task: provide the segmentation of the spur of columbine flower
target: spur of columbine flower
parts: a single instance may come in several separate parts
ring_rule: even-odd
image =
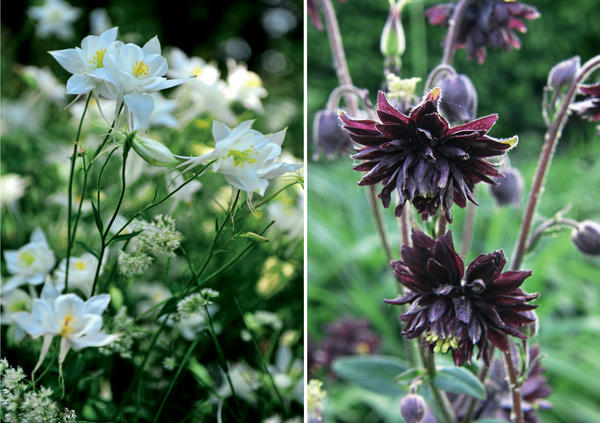
[[[13,275],[1,288],[4,293],[27,283],[34,285],[38,285],[44,282],[45,277],[54,266],[56,260],[53,252],[48,245],[44,232],[40,228],[36,228],[32,233],[30,238],[30,242],[17,250],[8,250],[4,251],[4,256],[8,272]]]
[[[406,323],[403,333],[407,338],[414,338],[424,333],[424,345],[434,352],[452,350],[453,361],[458,367],[466,361],[470,363],[474,345],[479,346],[478,358],[483,357],[484,361],[489,364],[490,343],[506,353],[509,347],[507,335],[528,339],[519,329],[520,325],[533,322],[527,312],[538,306],[526,303],[536,298],[539,294],[526,294],[519,287],[532,271],[502,271],[507,259],[501,250],[479,256],[464,270],[464,263],[454,249],[452,234],[448,232],[436,240],[417,230],[413,230],[412,237],[413,246],[402,246],[402,260],[392,261],[390,265],[397,280],[408,289],[403,296],[384,302],[395,305],[410,304],[410,309],[399,318]]]
[[[486,55],[486,46],[503,47],[508,51],[512,47],[516,49],[520,48],[520,41],[514,30],[524,33],[527,29],[523,19],[531,20],[538,18],[540,14],[535,7],[513,0],[479,0],[472,2],[467,6],[458,29],[457,42],[457,48],[466,48],[469,59],[477,58],[480,64],[484,62]],[[440,25],[448,27],[457,3],[447,3],[434,6],[426,10],[425,15],[431,25]]]
[[[592,85],[584,85],[580,86],[580,92],[588,96],[585,100],[571,104],[571,109],[578,113],[582,117],[590,121],[600,121],[600,83]],[[600,134],[600,124],[597,128]]]
[[[41,298],[33,300],[31,313],[23,312],[16,313],[12,315],[14,322],[32,337],[37,338],[43,335],[43,344],[39,359],[33,371],[37,370],[45,358],[54,336],[58,335],[61,339],[58,360],[60,369],[68,352],[71,348],[77,351],[87,347],[99,347],[107,345],[116,339],[118,335],[108,335],[101,330],[102,324],[102,314],[110,302],[110,296],[106,294],[96,295],[85,301],[73,293],[61,295],[51,283],[46,282],[42,291]]]
[[[482,181],[494,185],[492,177],[502,176],[485,158],[502,155],[517,144],[518,136],[507,139],[495,139],[486,135],[498,118],[497,113],[451,128],[446,119],[439,114],[438,105],[442,94],[440,88],[433,88],[423,102],[406,115],[390,105],[384,93],[379,91],[377,113],[381,122],[370,120],[354,120],[341,113],[341,118],[352,139],[365,147],[352,157],[364,161],[353,169],[367,173],[360,180],[359,185],[372,185],[382,182],[383,188],[379,196],[385,208],[390,205],[392,191],[397,190],[399,197],[399,204],[395,211],[398,217],[405,202],[409,201],[414,205],[424,220],[437,212],[440,206],[445,213],[447,220],[451,222],[451,209],[453,202],[464,209],[467,199],[477,205],[473,193],[475,184]]]
[[[303,164],[293,164],[275,161],[282,151],[281,146],[286,133],[285,129],[276,133],[265,135],[251,128],[253,120],[243,122],[236,127],[232,129],[220,122],[214,120],[212,132],[216,142],[214,150],[204,155],[197,157],[183,157],[189,159],[180,166],[187,166],[186,170],[214,160],[213,171],[223,174],[228,183],[237,189],[245,191],[249,194],[256,193],[262,196],[267,188],[270,180],[288,172],[292,172],[301,168]]]

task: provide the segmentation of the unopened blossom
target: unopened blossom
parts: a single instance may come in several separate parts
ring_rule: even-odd
[[[408,395],[404,396],[401,402],[400,409],[402,415],[406,423],[421,423],[425,415],[426,408],[426,404],[424,398],[418,394],[410,393]]]
[[[72,37],[74,33],[72,25],[75,20],[79,17],[81,13],[80,9],[72,7],[66,1],[60,0],[46,0],[42,6],[36,6],[30,7],[27,11],[28,16],[36,21],[36,35],[41,38],[46,38],[53,35],[61,39],[66,40]]]
[[[527,303],[539,295],[525,293],[519,287],[532,271],[502,271],[507,259],[501,250],[478,256],[465,270],[463,262],[454,249],[452,234],[448,232],[436,240],[417,230],[412,231],[412,247],[402,246],[402,260],[392,261],[390,265],[396,278],[407,289],[404,294],[393,300],[385,300],[386,303],[395,305],[410,304],[409,310],[399,317],[406,323],[403,333],[407,338],[415,338],[422,334],[424,345],[434,352],[452,352],[454,362],[458,367],[466,361],[470,363],[475,344],[479,349],[478,358],[483,357],[484,361],[489,364],[490,343],[503,351],[507,351],[509,347],[507,335],[528,339],[519,329],[521,325],[534,322],[527,313],[538,306]]]
[[[95,256],[89,253],[85,253],[78,257],[70,257],[69,262],[69,289],[74,288],[80,290],[86,297],[90,297],[98,261],[98,260]],[[55,272],[55,276],[57,281],[56,285],[63,288],[65,284],[67,260],[65,258],[60,263],[58,268]],[[103,269],[103,266],[101,266],[100,273]],[[103,259],[103,264],[106,262]]]
[[[468,76],[463,74],[455,74],[442,80],[440,86],[442,93],[442,97],[440,103],[440,109],[448,121],[455,124],[470,121],[476,118],[477,103],[478,99],[476,89]]]
[[[596,256],[600,255],[600,224],[590,220],[586,220],[579,223],[577,228],[572,231],[571,238],[578,250],[586,254]]]
[[[286,133],[285,129],[276,133],[265,135],[251,128],[253,121],[245,121],[232,129],[220,122],[214,120],[212,132],[216,142],[214,150],[202,156],[190,158],[183,164],[188,166],[186,171],[201,164],[216,160],[212,167],[213,171],[223,174],[228,183],[238,189],[250,193],[257,193],[262,196],[268,187],[269,181],[285,173],[295,171],[301,168],[303,164],[293,164],[275,161],[280,155],[282,151],[281,146]]]
[[[318,160],[321,154],[324,154],[327,159],[331,160],[335,159],[338,155],[345,155],[351,151],[353,143],[348,134],[341,126],[341,122],[339,118],[337,109],[326,109],[317,111],[314,117],[312,134],[314,146],[313,160]]]
[[[108,335],[101,330],[102,324],[102,314],[110,302],[110,296],[106,294],[96,295],[85,301],[78,296],[71,293],[57,296],[53,287],[50,283],[46,283],[40,299],[34,299],[31,313],[23,312],[13,314],[14,321],[26,332],[35,339],[43,335],[43,344],[39,360],[35,369],[40,366],[50,346],[54,336],[60,336],[60,347],[58,359],[60,368],[70,349],[79,350],[88,347],[100,347],[108,344],[116,339],[118,335]]]
[[[377,111],[380,121],[368,120],[354,120],[341,113],[341,118],[352,139],[357,143],[366,146],[352,157],[364,161],[353,169],[365,172],[358,185],[374,185],[382,182],[383,188],[378,196],[386,208],[390,205],[392,192],[397,191],[399,198],[395,216],[400,215],[404,203],[408,201],[413,204],[424,220],[434,215],[441,207],[448,221],[452,222],[451,209],[453,202],[464,209],[467,199],[477,205],[473,192],[478,182],[495,183],[492,178],[501,175],[486,158],[496,156],[501,156],[517,144],[518,136],[508,139],[494,139],[487,134],[498,118],[496,113],[458,126],[450,127],[446,119],[437,110],[442,93],[438,87],[430,91],[425,100],[407,115],[390,105],[384,93],[379,93]]]
[[[227,81],[229,93],[231,97],[234,101],[239,101],[245,108],[259,112],[263,112],[261,98],[267,96],[267,92],[262,83],[260,76],[254,72],[248,70],[246,64],[237,64],[234,60],[230,59],[227,63],[228,69],[228,74]]]
[[[520,203],[523,190],[523,179],[517,168],[507,168],[502,170],[502,176],[495,178],[496,185],[491,186],[491,193],[499,206],[510,205],[518,207]]]
[[[535,7],[513,0],[476,0],[468,4],[461,20],[456,40],[458,48],[465,48],[470,59],[477,58],[479,63],[483,63],[486,56],[486,48],[489,46],[497,48],[501,47],[508,51],[511,47],[516,49],[520,48],[520,41],[514,31],[526,32],[525,19],[530,20],[539,18],[540,14]],[[448,27],[457,3],[446,3],[433,6],[426,10],[425,14],[431,25],[440,25]]]
[[[116,40],[118,30],[117,26],[107,30],[98,36],[92,35],[86,36],[81,43],[81,47],[52,51],[49,52],[65,70],[72,74],[67,83],[67,94],[84,94],[94,89],[99,89],[102,94],[109,94],[109,97],[116,93],[117,87],[113,86],[107,86],[106,82],[93,76],[93,71],[104,68],[104,59],[108,51],[114,51],[119,49],[122,44],[122,42]]]
[[[17,201],[24,196],[26,188],[29,184],[28,178],[15,174],[5,174],[0,176],[0,205],[3,210],[6,207],[15,211],[16,209]]]
[[[25,284],[38,285],[44,282],[47,274],[54,266],[56,261],[55,256],[48,244],[44,233],[40,228],[36,228],[32,233],[29,242],[17,250],[4,250],[4,256],[8,272],[12,275],[2,287],[2,291],[6,292]]]
[[[171,167],[178,163],[174,155],[170,150],[170,149],[160,142],[147,137],[134,136],[132,143],[132,148],[137,154],[147,162],[155,166],[164,167]]]

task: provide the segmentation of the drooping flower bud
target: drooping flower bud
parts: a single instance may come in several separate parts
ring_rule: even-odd
[[[574,56],[575,57],[562,61],[553,67],[549,74],[547,85],[558,91],[565,86],[569,86],[580,68],[580,56]]]
[[[402,400],[400,406],[400,410],[403,417],[406,423],[420,423],[423,419],[425,415],[426,404],[422,396],[415,394],[407,394]]]
[[[326,109],[317,112],[314,119],[313,130],[313,139],[315,150],[313,157],[314,161],[318,159],[321,153],[325,154],[326,158],[333,159],[339,154],[344,154],[351,150],[352,142],[348,133],[341,127],[338,115],[338,111],[334,109]]]
[[[469,78],[463,74],[456,74],[441,81],[440,86],[442,93],[442,97],[440,103],[440,108],[445,117],[452,123],[456,123],[473,120],[476,116],[477,103],[478,103],[477,93],[473,84]]]
[[[391,5],[390,8],[388,17],[383,29],[380,42],[380,49],[383,56],[387,58],[392,57],[401,57],[405,50],[405,37],[400,15],[401,9],[403,2],[398,5]]]
[[[158,141],[149,138],[141,137],[136,137],[133,139],[132,146],[137,154],[149,163],[156,166],[171,167],[178,162],[172,152],[168,148]]]
[[[582,252],[589,255],[600,255],[600,224],[596,222],[588,220],[579,223],[579,227],[572,232],[571,238],[576,247]]]
[[[502,174],[505,175],[495,179],[496,185],[491,186],[491,192],[496,201],[499,206],[510,205],[517,207],[519,205],[523,188],[523,180],[519,170],[513,168],[502,169]]]

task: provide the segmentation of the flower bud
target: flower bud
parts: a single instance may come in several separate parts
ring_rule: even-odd
[[[537,336],[539,329],[538,319],[537,314],[534,310],[529,310],[522,313],[529,319],[534,320],[530,323],[526,323],[521,325],[520,330],[527,336],[531,338]]]
[[[400,406],[400,410],[403,417],[406,423],[419,423],[424,419],[426,406],[424,399],[420,395],[414,394],[407,394],[402,400]]]
[[[573,231],[571,238],[576,247],[583,253],[591,255],[600,255],[600,225],[596,222],[588,220],[579,223],[578,228]]]
[[[313,159],[317,160],[322,152],[329,160],[334,159],[336,155],[345,153],[351,149],[352,141],[349,136],[348,132],[341,128],[337,110],[333,109],[326,109],[317,112],[314,119],[313,130],[313,140],[315,148]]]
[[[440,86],[442,93],[442,97],[440,101],[440,108],[445,117],[452,123],[457,123],[465,121],[470,121],[475,119],[478,99],[476,90],[470,79],[465,74],[456,74],[442,80]]]
[[[491,192],[496,201],[499,206],[509,205],[518,206],[520,202],[521,195],[523,190],[523,180],[519,170],[513,168],[502,169],[503,176],[495,179],[497,185],[491,186]]]
[[[178,162],[172,152],[165,146],[161,143],[152,139],[143,137],[136,137],[133,139],[132,146],[137,154],[149,163],[155,165],[155,166],[170,167]]]
[[[380,50],[384,57],[401,57],[405,50],[405,37],[400,15],[401,8],[396,6],[391,6],[388,17],[383,29],[380,42]]]
[[[570,85],[577,72],[579,71],[580,65],[580,56],[575,56],[570,59],[561,62],[554,66],[550,72],[548,78],[548,85],[556,90],[560,90],[564,86]]]

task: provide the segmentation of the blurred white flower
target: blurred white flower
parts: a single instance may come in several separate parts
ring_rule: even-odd
[[[255,391],[259,389],[261,385],[261,380],[260,373],[244,362],[240,362],[229,366],[229,376],[234,387],[237,395],[245,401],[255,405],[256,403]],[[231,389],[226,379],[225,374],[223,374],[223,383],[217,390],[217,394],[222,397],[227,397],[232,395]]]
[[[99,347],[107,345],[116,339],[119,335],[108,335],[101,330],[102,324],[102,314],[110,302],[110,296],[106,294],[97,295],[84,302],[81,298],[74,294],[66,294],[55,297],[45,296],[43,290],[41,299],[34,299],[31,313],[23,312],[15,313],[12,318],[22,329],[34,338],[44,337],[42,349],[39,360],[33,372],[40,366],[51,344],[53,337],[57,335],[61,337],[58,361],[60,369],[68,352],[72,348],[77,351],[90,346]],[[53,288],[50,283],[46,283],[44,290]]]
[[[11,325],[14,321],[12,316],[16,313],[21,312],[30,312],[32,305],[32,298],[24,291],[20,289],[15,289],[7,293],[2,295],[0,299],[0,303],[2,306],[2,312],[0,319],[2,325]],[[19,342],[25,337],[25,332],[19,327],[15,325],[15,329],[14,337],[17,342]]]
[[[45,114],[46,107],[43,102],[38,101],[35,96],[30,94],[13,100],[2,98],[2,107],[0,107],[0,134],[8,133],[17,130],[21,130],[31,134],[37,134],[41,128],[41,123]]]
[[[144,283],[139,286],[139,294],[140,298],[137,302],[137,313],[141,314],[147,311],[153,306],[165,301],[172,297],[172,293],[162,283]]]
[[[68,94],[84,94],[94,89],[98,89],[102,95],[110,94],[114,94],[117,88],[114,86],[107,86],[107,82],[102,79],[95,78],[92,74],[95,70],[103,68],[106,55],[109,51],[117,51],[122,44],[122,42],[116,40],[118,28],[114,27],[97,36],[91,35],[87,36],[82,40],[81,47],[51,51],[49,52],[65,70],[72,74],[68,81],[66,86]]]
[[[181,50],[174,48],[169,55],[169,70],[168,75],[175,78],[195,77],[184,87],[178,88],[175,93],[175,97],[183,104],[190,103],[184,107],[181,118],[182,122],[188,122],[200,114],[209,112],[218,120],[231,124],[236,122],[235,115],[231,112],[227,84],[220,77],[220,72],[214,64],[206,62],[198,57],[189,57]]]
[[[188,205],[192,204],[192,197],[203,185],[196,179],[187,183],[184,187],[180,189],[171,196],[174,200],[171,210],[173,210],[178,203],[182,202]],[[167,188],[170,193],[174,191],[184,183],[186,182],[181,172],[174,171],[166,175],[167,181]]]
[[[90,11],[90,21],[91,33],[94,35],[98,35],[102,33],[111,28],[111,22],[106,9],[102,8],[98,8]]]
[[[235,60],[231,59],[227,60],[228,72],[228,76],[227,81],[229,90],[229,94],[234,101],[238,101],[247,108],[261,113],[263,110],[262,104],[260,99],[267,95],[267,90],[263,87],[261,78],[254,72],[248,71],[245,64],[236,64]]]
[[[80,15],[80,9],[72,7],[66,2],[62,0],[48,0],[41,6],[30,7],[27,12],[28,16],[37,21],[36,30],[36,35],[41,38],[46,38],[53,34],[59,38],[65,40],[73,36],[74,33],[72,24]]]
[[[179,127],[179,123],[175,117],[172,114],[177,107],[177,100],[168,100],[159,93],[153,93],[152,96],[154,103],[154,108],[150,117],[149,122],[149,127],[164,126],[175,128]]]
[[[47,67],[41,68],[33,66],[26,66],[22,68],[21,72],[24,77],[35,84],[38,91],[58,105],[64,104],[65,96],[64,86],[61,84]]]
[[[6,206],[14,212],[16,211],[17,201],[24,196],[26,188],[29,184],[29,180],[26,178],[16,174],[7,174],[3,175],[0,175],[0,205],[3,210]]]
[[[69,287],[79,289],[86,297],[90,296],[96,269],[98,263],[98,259],[90,253],[85,253],[78,257],[71,257],[69,261]],[[55,272],[56,283],[55,284],[57,287],[64,288],[65,284],[66,268],[66,258],[60,262],[58,269]],[[102,272],[108,254],[106,254],[99,272]]]
[[[275,221],[274,225],[282,232],[286,233],[291,238],[298,238],[303,235],[304,223],[304,196],[302,192],[300,192],[295,203],[286,198],[283,200],[274,201],[269,204],[267,208],[267,212],[269,219]]]
[[[2,287],[2,291],[6,293],[17,287],[27,283],[34,285],[40,284],[44,282],[46,274],[52,269],[55,263],[55,255],[49,247],[44,233],[40,228],[36,228],[31,235],[30,242],[17,250],[4,250],[4,256],[8,272],[13,275]]]
[[[223,174],[226,180],[236,188],[245,191],[250,194],[255,192],[262,196],[268,186],[270,180],[288,172],[292,172],[301,168],[302,164],[291,164],[274,160],[281,154],[281,145],[285,136],[285,129],[276,133],[265,135],[251,128],[253,121],[245,121],[233,129],[218,121],[214,121],[212,132],[216,142],[214,150],[202,156],[189,158],[183,165],[188,165],[187,170],[212,160],[217,160],[213,165],[213,171]]]

